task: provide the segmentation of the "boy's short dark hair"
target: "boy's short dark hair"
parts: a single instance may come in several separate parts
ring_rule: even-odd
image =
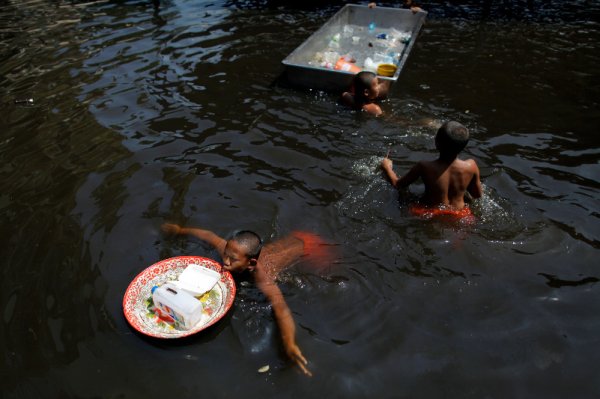
[[[362,71],[355,75],[354,80],[354,86],[355,102],[359,103],[363,103],[367,101],[367,98],[364,93],[365,90],[370,90],[371,88],[372,82],[376,75],[375,73],[368,71]]]
[[[246,254],[248,258],[253,259],[251,258],[258,259],[263,245],[262,240],[259,235],[251,231],[247,230],[241,230],[233,233],[231,239],[235,241],[246,248],[247,252]]]
[[[441,154],[446,155],[455,156],[463,150],[469,141],[469,132],[467,128],[460,123],[455,121],[448,121],[439,128],[435,138],[436,142],[436,147],[440,152]]]

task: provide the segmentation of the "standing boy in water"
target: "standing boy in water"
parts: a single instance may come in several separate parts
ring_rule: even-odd
[[[341,102],[357,110],[363,110],[375,116],[379,116],[383,113],[380,107],[375,101],[386,97],[389,89],[390,83],[386,80],[380,82],[375,73],[367,71],[362,71],[355,75],[353,81],[353,86],[351,91],[342,93]]]
[[[280,272],[304,256],[308,256],[322,265],[333,260],[329,250],[331,246],[315,234],[303,232],[295,232],[284,238],[263,246],[262,241],[256,233],[249,231],[236,232],[228,241],[210,231],[196,228],[183,227],[176,224],[165,223],[161,226],[164,232],[177,235],[191,235],[212,245],[219,253],[223,261],[223,268],[235,275],[246,273],[253,277],[258,287],[271,303],[276,321],[280,330],[283,346],[288,357],[308,376],[312,375],[306,366],[308,362],[303,355],[295,340],[295,324],[290,310],[276,282],[276,278]]]
[[[469,139],[469,133],[466,127],[456,121],[450,121],[443,124],[439,129],[435,138],[435,143],[439,153],[438,159],[431,161],[420,161],[415,165],[403,176],[399,178],[393,170],[393,163],[387,156],[381,161],[381,166],[393,186],[399,189],[407,187],[419,178],[423,180],[425,187],[425,192],[421,200],[423,207],[417,206],[411,207],[411,212],[420,216],[431,216],[441,214],[455,215],[460,217],[471,215],[470,210],[465,204],[464,196],[467,191],[474,198],[480,198],[482,194],[479,169],[474,160],[470,159],[465,161],[458,159],[458,155],[465,147]]]

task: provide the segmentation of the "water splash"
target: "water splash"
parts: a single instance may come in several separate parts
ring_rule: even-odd
[[[483,196],[475,201],[470,205],[474,213],[477,217],[475,228],[477,232],[488,239],[493,241],[504,240],[512,240],[522,232],[526,227],[523,222],[514,212],[508,200],[501,197],[491,188],[483,184]]]
[[[380,168],[381,156],[371,156],[357,161],[351,166],[351,170],[353,175],[360,178],[364,180],[374,180],[374,176],[380,176]]]

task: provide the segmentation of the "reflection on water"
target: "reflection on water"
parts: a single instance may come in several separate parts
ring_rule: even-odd
[[[376,119],[341,107],[336,94],[293,89],[280,80],[281,60],[331,16],[341,3],[306,2],[300,7],[280,2],[174,0],[159,2],[4,2],[0,7],[0,80],[3,88],[0,139],[0,194],[2,279],[0,344],[5,354],[2,397],[135,397],[160,394],[229,396],[250,392],[269,397],[439,397],[441,391],[447,397],[598,396],[596,372],[599,298],[596,262],[600,239],[598,224],[599,165],[597,64],[600,29],[590,16],[600,11],[594,2],[431,2],[429,18],[392,93],[382,106],[386,116]],[[309,383],[285,360],[269,305],[255,287],[241,285],[233,310],[213,328],[187,340],[163,343],[141,337],[127,325],[120,308],[124,291],[134,275],[161,258],[188,254],[216,256],[206,245],[190,238],[172,239],[162,236],[158,226],[167,221],[203,226],[225,236],[237,228],[251,228],[271,240],[295,230],[311,230],[334,242],[341,251],[339,262],[322,273],[300,264],[283,273],[281,286],[297,323],[298,342],[315,375]],[[469,226],[410,217],[406,206],[423,192],[420,184],[399,195],[383,178],[377,165],[389,150],[398,173],[406,172],[417,160],[435,158],[435,125],[452,118],[465,124],[473,134],[463,157],[474,157],[481,169],[486,196],[472,205],[478,221]],[[256,372],[269,363],[269,373]]]

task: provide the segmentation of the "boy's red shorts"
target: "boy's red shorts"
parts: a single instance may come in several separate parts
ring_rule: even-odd
[[[430,218],[438,216],[449,216],[453,218],[459,219],[468,218],[475,218],[470,208],[466,205],[463,209],[457,210],[442,208],[428,207],[414,204],[409,207],[409,211],[412,215],[425,218]]]
[[[335,245],[326,241],[319,236],[313,233],[301,231],[294,231],[291,235],[300,240],[304,243],[304,247],[303,260],[307,260],[314,266],[320,268],[327,267],[336,262],[337,258],[335,247]]]

